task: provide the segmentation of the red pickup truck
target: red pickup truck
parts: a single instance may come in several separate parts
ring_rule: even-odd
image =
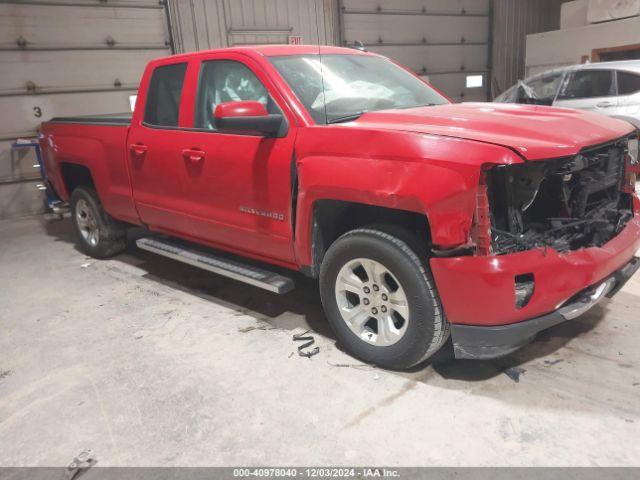
[[[144,73],[132,117],[55,118],[42,124],[40,141],[53,189],[69,204],[79,244],[86,253],[102,259],[124,249],[127,225],[143,226],[154,234],[138,240],[139,247],[282,294],[292,289],[292,280],[267,265],[285,267],[318,279],[324,310],[339,342],[360,359],[393,369],[408,368],[435,353],[451,336],[456,358],[491,358],[506,354],[529,342],[538,331],[581,314],[605,296],[612,296],[640,266],[634,255],[640,244],[640,203],[634,191],[638,164],[638,133],[625,122],[590,113],[549,107],[489,104],[455,104],[406,69],[379,55],[345,48],[298,46],[266,46],[222,49],[179,55],[152,61]]]

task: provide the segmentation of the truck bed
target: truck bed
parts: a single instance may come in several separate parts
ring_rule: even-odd
[[[104,115],[57,117],[41,125],[41,146],[47,171],[50,172],[49,179],[58,196],[64,201],[69,201],[71,190],[65,182],[63,173],[67,172],[67,179],[90,175],[93,186],[98,193],[103,206],[108,213],[117,219],[133,223],[139,222],[132,198],[128,167],[128,152],[126,142],[131,120],[131,114],[109,114]],[[84,173],[80,173],[82,168],[86,169]],[[74,171],[69,173],[69,167]]]
[[[82,116],[64,117],[54,117],[47,123],[81,123],[90,124],[127,126],[131,124],[132,113],[117,113],[115,114],[103,114]]]

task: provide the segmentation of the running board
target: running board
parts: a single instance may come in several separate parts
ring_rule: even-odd
[[[186,247],[176,242],[172,242],[163,238],[141,238],[136,241],[137,246],[142,249],[227,277],[279,294],[283,294],[293,290],[295,286],[292,279],[251,265],[242,263]]]

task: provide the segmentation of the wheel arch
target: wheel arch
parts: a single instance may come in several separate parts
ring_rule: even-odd
[[[310,265],[301,267],[302,272],[314,278],[318,276],[323,258],[331,244],[347,232],[356,229],[374,225],[386,225],[401,228],[415,235],[416,239],[426,246],[431,244],[431,230],[429,220],[426,214],[418,212],[343,200],[319,199],[312,204],[309,250]]]
[[[96,188],[94,178],[90,168],[86,165],[78,163],[66,161],[62,161],[60,164],[60,173],[67,196],[69,199],[73,191],[73,190],[80,186],[90,187],[94,189]]]

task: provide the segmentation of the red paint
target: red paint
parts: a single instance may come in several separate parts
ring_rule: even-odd
[[[452,258],[431,258],[430,264],[447,318],[451,323],[474,325],[499,325],[517,322],[549,313],[556,309],[564,302],[583,289],[598,282],[628,263],[640,246],[640,218],[637,214],[619,235],[600,248],[589,248],[561,254],[551,249],[539,249],[502,256],[475,256]],[[515,309],[514,276],[533,272],[535,280],[535,291],[529,303],[521,309]]]
[[[475,213],[485,219],[486,210],[476,211],[482,167],[488,164],[511,164],[571,155],[583,148],[624,136],[633,129],[624,122],[585,112],[538,106],[483,104],[463,104],[366,113],[354,122],[317,126],[267,58],[275,55],[324,54],[375,55],[350,49],[309,46],[267,46],[234,48],[185,54],[151,61],[144,73],[130,127],[77,124],[43,123],[41,143],[53,185],[64,199],[68,198],[59,169],[62,161],[88,166],[105,209],[115,218],[235,253],[293,269],[311,265],[311,238],[314,203],[319,200],[341,200],[416,212],[428,218],[432,243],[443,250],[469,243]],[[640,239],[639,208],[635,199],[636,217],[621,234],[603,247],[586,249],[562,255],[548,249],[501,256],[485,255],[431,260],[431,266],[449,320],[454,323],[501,324],[523,320],[549,311],[580,290],[607,275],[630,259]],[[289,129],[281,139],[194,130],[195,100],[201,62],[218,59],[240,61],[253,71],[282,110]],[[152,128],[142,123],[150,75],[156,66],[187,62],[178,128]],[[537,290],[529,304],[521,310],[514,309],[513,275],[534,272]],[[267,114],[258,102],[236,102],[217,106],[215,116],[258,116]],[[294,160],[298,178],[297,211],[293,212],[291,167]],[[252,209],[267,212],[273,216],[252,215]]]
[[[262,103],[255,101],[237,101],[233,102],[226,102],[217,105],[214,114],[215,118],[235,117],[258,116],[266,116],[268,113],[265,107]]]

